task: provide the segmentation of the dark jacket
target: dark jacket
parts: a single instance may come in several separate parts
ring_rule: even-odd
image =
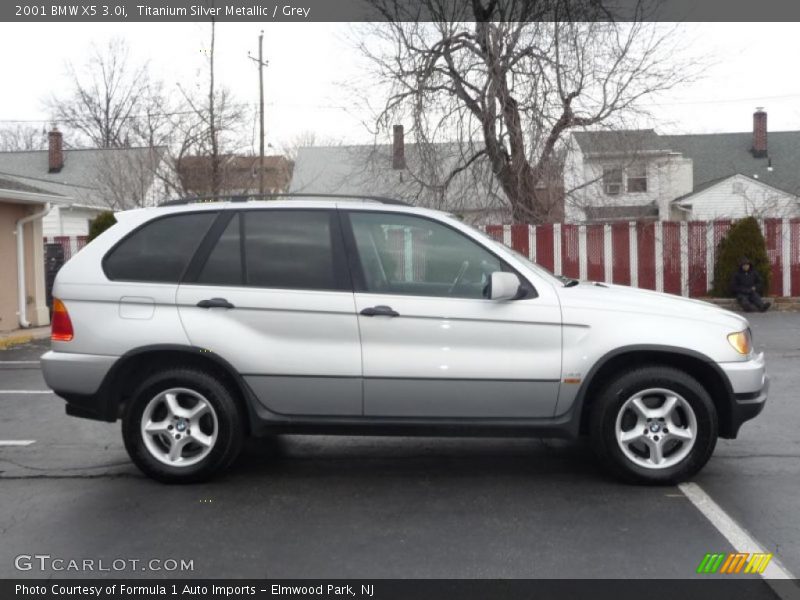
[[[741,265],[739,269],[733,276],[731,284],[731,290],[734,295],[744,294],[748,294],[755,288],[756,291],[760,291],[762,284],[761,277],[751,264],[749,271],[744,271]]]

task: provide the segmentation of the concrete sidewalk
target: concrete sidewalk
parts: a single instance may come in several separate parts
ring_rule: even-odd
[[[772,304],[770,311],[800,311],[800,298],[796,297],[764,297],[764,301],[770,301]],[[700,297],[696,299],[712,303],[726,309],[739,312],[743,312],[735,299],[730,298]]]
[[[27,343],[35,339],[43,339],[50,336],[50,325],[47,326],[23,329],[18,329],[6,332],[0,332],[0,350],[4,350],[14,346]]]

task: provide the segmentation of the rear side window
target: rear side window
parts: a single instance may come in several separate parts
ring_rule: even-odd
[[[184,270],[217,214],[216,212],[205,211],[198,213],[172,215],[157,219],[136,230],[115,247],[104,259],[103,266],[106,276],[113,280],[177,283]]]
[[[217,241],[198,277],[197,282],[202,284],[223,285],[243,285],[243,258],[241,250],[241,215],[237,214],[230,222]]]
[[[245,269],[247,285],[270,288],[318,290],[335,290],[343,288],[337,279],[334,255],[334,240],[338,234],[331,225],[333,214],[329,211],[296,210],[243,211],[245,240]]]

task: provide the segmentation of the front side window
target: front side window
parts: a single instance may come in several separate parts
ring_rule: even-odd
[[[636,193],[647,192],[647,168],[645,164],[635,164],[627,169],[627,191],[630,193]]]
[[[484,298],[491,272],[504,270],[501,260],[472,240],[447,226],[419,217],[389,213],[352,212],[350,219],[367,292],[441,297]]]
[[[603,173],[603,186],[605,194],[610,195],[618,195],[622,192],[623,174],[622,169],[618,168],[604,168]]]
[[[103,268],[108,278],[114,280],[168,283],[177,283],[187,265],[217,214],[216,212],[206,211],[197,213],[171,215],[151,221],[135,231],[110,251],[103,262]]]

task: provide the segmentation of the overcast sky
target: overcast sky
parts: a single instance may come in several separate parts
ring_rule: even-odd
[[[258,105],[257,68],[247,57],[248,51],[256,52],[259,30],[265,30],[264,53],[270,64],[265,73],[265,93],[267,101],[267,142],[276,146],[305,130],[315,131],[317,138],[354,142],[372,140],[362,121],[370,117],[357,109],[345,83],[361,75],[360,58],[351,41],[354,31],[349,23],[222,23],[217,26],[218,71],[239,102]],[[680,39],[688,52],[712,63],[702,80],[663,95],[652,105],[657,130],[666,133],[749,131],[755,106],[763,106],[768,110],[770,131],[800,129],[800,79],[795,64],[800,54],[800,23],[712,23],[680,25]],[[48,115],[42,100],[68,86],[65,70],[66,60],[79,65],[86,59],[91,43],[103,45],[113,36],[127,40],[134,60],[149,60],[152,68],[177,94],[176,83],[189,84],[196,80],[209,35],[209,24],[128,23],[96,24],[42,23],[4,24],[0,25],[0,76],[3,92],[0,96],[0,126],[11,120],[32,120],[44,127]]]

